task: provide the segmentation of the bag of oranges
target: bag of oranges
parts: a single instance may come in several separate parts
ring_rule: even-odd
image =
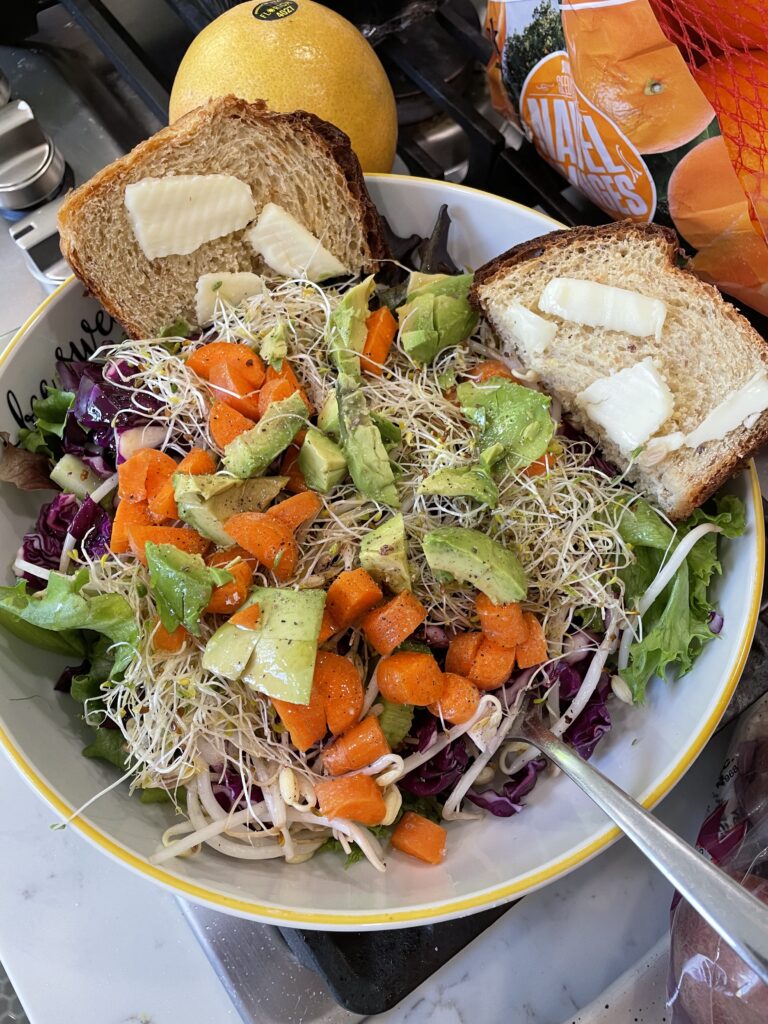
[[[764,314],[768,310],[768,0],[561,0],[489,0],[484,28],[495,48],[487,70],[494,106],[519,126],[547,161],[611,217],[671,222],[695,253],[691,266],[705,279]]]

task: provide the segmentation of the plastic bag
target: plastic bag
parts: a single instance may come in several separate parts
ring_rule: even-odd
[[[522,129],[541,155],[611,217],[672,223],[696,253],[691,265],[702,277],[765,314],[768,309],[768,0],[562,0],[489,0],[484,28],[495,46],[487,71],[494,106]]]
[[[749,710],[743,713],[736,728],[716,789],[714,808],[703,823],[697,841],[698,848],[764,902],[768,903],[768,697],[767,693]],[[673,902],[668,996],[672,1012],[672,1024],[765,1024],[768,1020],[768,988],[687,903],[677,896]]]

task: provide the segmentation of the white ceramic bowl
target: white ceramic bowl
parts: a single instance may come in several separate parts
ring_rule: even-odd
[[[142,805],[122,787],[101,798],[71,825],[113,858],[178,894],[236,914],[289,925],[330,929],[382,928],[433,922],[489,907],[549,883],[601,851],[617,836],[606,820],[564,777],[540,781],[520,816],[451,825],[447,860],[441,867],[427,867],[393,851],[386,876],[379,875],[365,862],[345,871],[341,859],[326,854],[298,867],[275,861],[256,862],[234,861],[207,849],[202,854],[157,868],[147,862],[171,816],[167,807]],[[717,585],[717,600],[726,620],[722,636],[708,645],[690,675],[670,685],[654,681],[645,708],[612,705],[614,728],[595,754],[594,763],[648,806],[654,805],[683,775],[713,731],[737,683],[752,638],[760,596],[764,559],[759,490],[753,468],[730,485],[748,504],[747,535],[724,546],[724,575]],[[0,668],[0,742],[30,783],[65,817],[116,778],[109,766],[80,756],[88,730],[76,718],[77,707],[68,696],[54,693],[52,685],[65,662],[2,635],[4,654]],[[458,263],[474,268],[513,244],[553,229],[557,224],[542,215],[505,200],[454,185],[408,178],[375,175],[368,182],[374,199],[398,234],[430,233],[439,204],[448,203],[453,220],[451,251]],[[53,294],[21,329],[3,359],[0,386],[7,398],[0,414],[0,428],[14,433],[41,381],[50,379],[57,354],[84,356],[108,336],[120,336],[79,283],[70,281]],[[4,486],[0,514],[1,562],[8,565],[44,494],[23,494]]]

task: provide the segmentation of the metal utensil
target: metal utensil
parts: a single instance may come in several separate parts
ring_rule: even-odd
[[[547,729],[535,710],[529,710],[510,734],[510,738],[521,740],[537,748],[582,789],[618,826],[675,887],[678,891],[739,955],[764,982],[768,984],[768,907],[752,895],[664,825],[610,780]]]

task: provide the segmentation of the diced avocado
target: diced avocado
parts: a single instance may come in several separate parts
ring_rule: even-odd
[[[380,727],[392,750],[396,749],[402,742],[408,734],[413,724],[414,706],[407,704],[398,704],[382,699],[380,703],[382,709],[378,719]]]
[[[410,274],[407,284],[407,294],[409,297],[417,292],[424,287],[445,279],[449,276],[445,274],[430,274],[413,270]]]
[[[415,287],[409,287],[406,303],[397,310],[399,320],[401,341],[404,349],[416,362],[424,364],[431,362],[442,349],[458,344],[471,334],[478,322],[478,314],[469,304],[468,293],[472,280],[472,274],[452,275],[424,275],[414,280]]]
[[[499,495],[498,488],[487,470],[480,466],[455,468],[443,468],[429,475],[418,487],[418,493],[428,495],[465,496],[493,507],[498,503]]]
[[[235,541],[224,531],[223,522],[231,516],[246,511],[260,511],[267,507],[282,489],[287,481],[286,477],[275,477],[255,478],[244,481],[222,474],[208,474],[194,475],[178,473],[173,476],[174,494],[181,520],[187,523],[204,536],[221,546],[231,546]]]
[[[282,361],[287,355],[287,344],[289,333],[287,325],[284,321],[279,321],[260,342],[259,352],[261,359],[279,372],[282,366]]]
[[[499,443],[495,443],[481,452],[478,461],[480,466],[490,473],[497,462],[504,456],[505,450],[503,445]]]
[[[434,309],[434,324],[439,336],[439,350],[459,344],[471,335],[478,323],[479,315],[469,304],[468,300],[447,294],[439,294],[435,296]]]
[[[360,549],[360,561],[363,568],[378,582],[385,585],[396,593],[411,589],[412,584],[407,552],[407,545],[403,517],[401,513],[397,513],[368,534],[362,541]]]
[[[553,435],[554,428],[550,412],[550,398],[544,394],[502,378],[492,378],[480,387],[472,382],[464,382],[457,387],[457,397],[465,417],[474,425],[478,443],[485,451],[485,458],[496,457],[496,446],[502,446],[505,453],[505,467],[512,471],[526,466],[545,453]]]
[[[425,535],[422,545],[427,561],[434,573],[446,574],[454,579],[470,583],[497,604],[522,601],[527,594],[527,581],[525,573],[516,556],[501,544],[477,530],[459,527],[441,527]]]
[[[307,419],[307,410],[301,395],[298,391],[284,399],[270,404],[261,420],[254,427],[238,436],[226,446],[223,458],[224,467],[235,476],[243,479],[261,475],[275,458],[289,445]]]
[[[363,392],[356,379],[340,373],[337,385],[341,445],[347,460],[348,469],[358,491],[365,496],[387,505],[398,506],[399,500],[391,464],[378,429],[370,416]]]
[[[298,457],[298,466],[309,488],[322,493],[326,493],[343,480],[347,473],[347,462],[341,447],[315,427],[309,427]]]
[[[431,362],[439,349],[439,336],[434,324],[434,295],[417,300],[409,301],[397,310],[401,343],[404,350],[416,362],[424,364]]]
[[[299,704],[308,704],[311,693],[318,639],[326,595],[321,589],[299,591],[275,588],[254,588],[248,603],[258,603],[262,609],[258,627],[258,640],[241,678],[249,685],[273,697]]]
[[[259,640],[259,630],[243,628],[228,622],[218,628],[208,640],[203,654],[202,663],[204,669],[233,681],[240,679]],[[248,604],[252,603],[249,599]]]
[[[340,432],[338,405],[338,400],[335,391],[329,394],[324,403],[318,415],[317,426],[322,432],[338,440]]]
[[[402,433],[399,427],[393,422],[385,416],[376,412],[371,412],[371,418],[378,429],[385,447],[389,448],[395,446],[401,442],[402,438]]]
[[[102,482],[79,457],[71,454],[65,454],[56,464],[50,472],[50,479],[64,491],[71,493],[81,500],[92,493]]]
[[[330,316],[326,333],[326,341],[330,357],[339,372],[360,378],[360,364],[359,355],[363,349],[367,334],[366,321],[369,314],[368,304],[374,289],[374,277],[370,276],[347,291],[342,299]]]
[[[473,280],[473,273],[452,275],[439,274],[431,275],[419,275],[415,280],[413,273],[409,282],[408,296],[409,300],[426,294],[448,296],[459,299],[467,299]]]

